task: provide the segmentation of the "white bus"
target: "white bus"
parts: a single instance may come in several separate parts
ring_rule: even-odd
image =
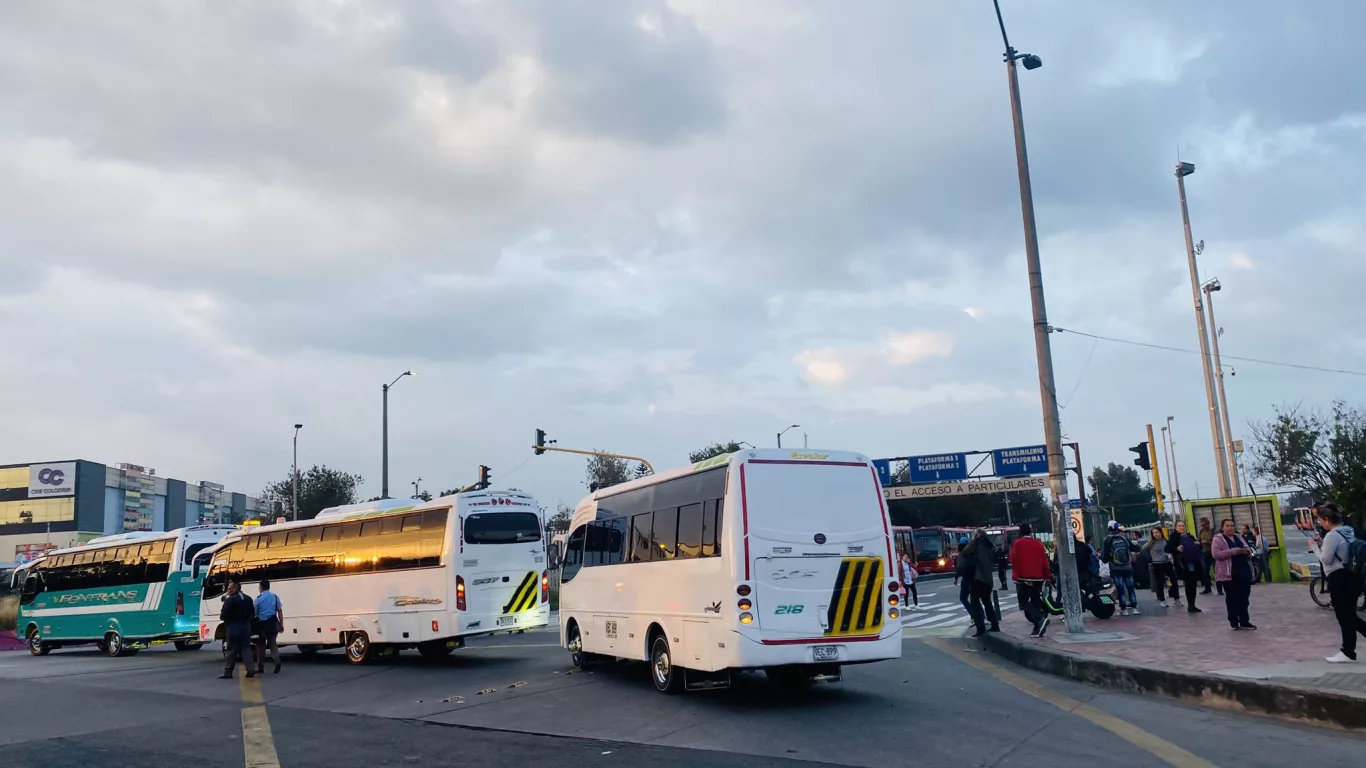
[[[560,640],[580,669],[603,656],[648,661],[654,686],[662,692],[728,686],[732,670],[762,669],[778,684],[795,685],[817,677],[839,679],[841,666],[899,658],[902,651],[900,612],[888,514],[876,473],[866,456],[826,451],[746,450],[598,491],[578,503],[562,553],[552,547],[552,561],[560,564]]]
[[[278,644],[297,646],[305,655],[340,646],[351,663],[364,664],[380,653],[416,647],[428,659],[448,654],[470,636],[546,626],[550,615],[545,546],[539,508],[534,498],[518,492],[481,491],[444,497],[425,502],[419,499],[390,500],[323,510],[316,519],[250,528],[230,537],[197,564],[207,567],[200,613],[200,638],[205,641],[225,639],[219,616],[228,579],[237,579],[250,597],[257,595],[259,580],[266,578],[283,603],[284,625]]]
[[[132,532],[99,537],[77,547],[50,551],[16,571],[14,581],[23,580],[17,627],[33,655],[42,656],[63,646],[93,643],[112,657],[131,655],[151,644],[173,643],[181,651],[201,648],[197,629],[201,586],[190,570],[197,553],[216,544],[237,528],[229,525],[201,525],[164,532]]]

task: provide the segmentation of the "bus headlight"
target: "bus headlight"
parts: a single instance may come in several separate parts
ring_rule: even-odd
[[[740,623],[747,625],[752,623],[754,618],[752,614],[747,612],[739,614],[739,619]]]
[[[943,558],[939,558],[937,562],[938,566],[942,567],[945,566],[946,562],[947,561]]]

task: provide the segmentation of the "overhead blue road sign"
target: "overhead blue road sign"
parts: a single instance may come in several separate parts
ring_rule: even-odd
[[[872,461],[877,474],[880,484],[884,487],[891,485],[891,468],[889,459],[876,459]]]
[[[966,454],[961,453],[909,457],[909,479],[911,483],[924,483],[966,480],[968,472]]]
[[[1069,498],[1067,504],[1067,508],[1072,509],[1084,509],[1085,503],[1083,499]]]
[[[999,477],[1015,477],[1048,473],[1048,460],[1046,447],[1042,445],[993,450],[994,474]]]

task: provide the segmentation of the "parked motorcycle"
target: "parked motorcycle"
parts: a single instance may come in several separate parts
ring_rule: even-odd
[[[1104,620],[1113,617],[1117,606],[1115,585],[1110,577],[1079,574],[1083,581],[1081,593],[1083,609],[1091,612],[1096,618]],[[1050,615],[1063,615],[1062,601],[1056,575],[1054,581],[1044,586],[1043,602]]]

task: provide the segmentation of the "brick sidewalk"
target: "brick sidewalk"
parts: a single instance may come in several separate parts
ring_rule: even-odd
[[[1197,605],[1204,613],[1190,615],[1180,603],[1169,601],[1167,609],[1159,608],[1151,590],[1139,594],[1141,616],[1099,620],[1088,613],[1086,624],[1088,631],[1128,634],[1132,639],[1092,643],[1061,643],[1066,627],[1060,616],[1054,618],[1044,639],[1029,638],[1030,627],[1021,614],[1007,615],[1001,629],[1021,641],[1094,658],[1121,660],[1155,668],[1272,681],[1366,696],[1366,659],[1355,665],[1328,665],[1323,659],[1339,650],[1340,633],[1332,612],[1313,603],[1306,583],[1254,585],[1249,612],[1256,631],[1232,631],[1227,622],[1223,598],[1216,593],[1197,595]],[[1366,657],[1366,639],[1360,639],[1359,652]]]

